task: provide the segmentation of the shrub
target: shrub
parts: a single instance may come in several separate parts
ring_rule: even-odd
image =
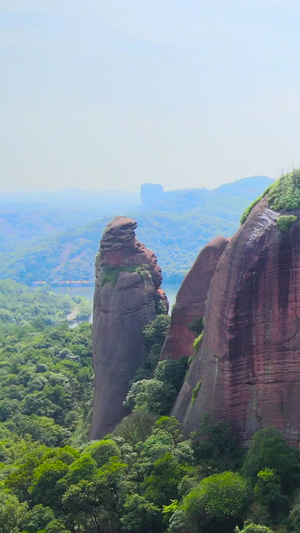
[[[282,433],[274,427],[268,427],[257,432],[253,438],[243,466],[243,475],[251,480],[254,487],[258,473],[266,468],[275,469],[281,477],[282,494],[289,494],[299,485],[300,479],[300,466],[298,462],[297,453],[295,449],[288,447],[285,443]]]
[[[162,415],[168,414],[173,404],[176,394],[176,389],[170,384],[166,383],[154,378],[149,380],[143,380],[133,383],[132,387],[127,395],[125,404],[132,410],[140,410]]]
[[[279,216],[277,220],[277,224],[281,232],[288,232],[291,226],[296,222],[297,218],[297,216],[291,215],[281,215],[283,216]]]
[[[265,191],[262,195],[257,198],[246,208],[241,217],[240,221],[241,225],[246,221],[250,213],[257,203],[264,197],[268,194],[268,197],[273,188],[277,182],[274,182],[276,183],[270,185]]]
[[[241,531],[238,527],[235,529],[235,533],[274,533],[273,530],[266,526],[262,525],[253,524],[253,523],[247,521],[244,525],[244,527]]]
[[[192,322],[188,324],[188,328],[192,331],[193,331],[199,335],[202,333],[204,325],[204,318],[202,317],[196,317]]]
[[[250,213],[257,203],[262,199],[264,195],[263,195],[261,196],[260,196],[249,205],[248,208],[246,208],[241,217],[240,221],[241,225],[246,221]]]
[[[139,411],[135,411],[126,417],[119,423],[114,431],[114,435],[122,437],[125,441],[133,446],[140,442],[144,442],[150,434],[153,427],[157,419],[157,417],[151,413],[143,412]]]
[[[297,169],[286,175],[282,177],[277,181],[275,183],[269,191],[268,195],[269,205],[273,210],[279,211],[283,209],[288,210],[300,209],[300,169]]]
[[[122,272],[136,272],[136,267],[115,267],[105,266],[101,280],[101,287],[103,287],[106,283],[110,282],[114,288],[114,285],[115,287],[119,274]]]
[[[199,350],[203,337],[203,331],[195,340],[193,344],[194,351],[195,355]]]
[[[188,526],[187,531],[194,532],[213,533],[221,531],[224,532],[231,532],[236,523],[242,521],[250,501],[250,492],[247,483],[239,474],[228,471],[220,474],[215,474],[205,478],[195,487],[194,487],[184,499],[178,510],[183,511],[185,526]]]
[[[194,403],[197,397],[198,393],[201,388],[202,382],[202,380],[201,380],[197,382],[196,386],[192,391],[192,395],[191,402]]]

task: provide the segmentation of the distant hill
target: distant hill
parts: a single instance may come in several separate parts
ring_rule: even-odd
[[[137,237],[156,253],[166,281],[180,281],[193,262],[199,251],[210,239],[217,235],[230,236],[238,229],[241,212],[274,181],[264,176],[254,176],[223,185],[213,190],[203,189],[186,189],[170,191],[164,191],[162,187],[154,184],[144,184],[141,188],[141,203],[139,197],[133,194],[115,193],[115,197],[83,191],[63,191],[53,196],[28,196],[27,201],[22,198],[5,198],[0,195],[0,237],[1,256],[0,279],[9,277],[27,284],[37,281],[56,283],[61,280],[94,280],[94,263],[101,235],[107,223],[116,215],[126,215],[134,218],[138,221]]]
[[[40,239],[62,231],[89,223],[100,217],[117,213],[123,210],[136,210],[141,204],[139,192],[113,191],[98,192],[75,189],[68,189],[55,192],[41,193],[21,193],[0,194],[0,248],[2,252],[16,249],[16,247],[27,242],[31,242],[35,239]]]

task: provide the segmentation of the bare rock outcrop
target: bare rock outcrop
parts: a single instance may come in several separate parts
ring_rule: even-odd
[[[156,256],[135,238],[136,221],[125,217],[116,217],[106,228],[101,240],[99,253],[96,259],[96,275],[93,317],[93,351],[95,378],[95,385],[92,422],[90,438],[97,439],[112,431],[116,425],[128,412],[123,403],[129,388],[129,383],[144,360],[144,353],[142,333],[143,326],[156,318],[156,308],[164,306],[168,311],[168,302],[165,294],[160,287],[162,279],[161,270],[157,264]]]
[[[284,183],[262,198],[252,210],[246,221],[228,244],[219,262],[210,288],[206,310],[206,318],[201,347],[191,366],[173,409],[173,413],[182,423],[185,435],[196,429],[201,419],[206,413],[210,414],[212,422],[226,420],[242,443],[248,443],[257,430],[270,425],[282,430],[288,443],[300,447],[300,418],[299,414],[300,394],[300,209],[291,210],[291,206],[299,204],[299,186],[293,190],[293,182],[300,182],[300,174],[298,179],[288,176],[288,189],[285,194],[289,200],[289,210],[280,207],[281,198],[285,198],[281,190]]]
[[[219,260],[223,252],[229,241],[221,236],[213,239],[202,249],[189,272],[186,276],[178,292],[175,305],[172,311],[170,327],[160,357],[162,359],[178,359],[183,355],[190,356],[194,354],[193,343],[198,334],[188,326],[196,320],[204,317],[205,313],[205,306],[209,288]]]

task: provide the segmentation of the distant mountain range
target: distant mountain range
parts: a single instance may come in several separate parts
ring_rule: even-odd
[[[0,279],[9,277],[27,284],[37,281],[46,281],[50,283],[57,283],[61,280],[94,280],[94,261],[99,245],[101,235],[106,225],[114,216],[121,215],[131,216],[138,221],[137,236],[142,242],[156,253],[166,281],[180,281],[193,262],[202,247],[212,238],[218,235],[230,236],[237,230],[242,211],[274,181],[264,176],[256,176],[227,183],[211,191],[205,188],[164,191],[162,186],[155,184],[144,184],[141,188],[141,196],[137,193],[125,193],[120,191],[100,193],[73,189],[55,193],[13,194],[0,195],[0,244],[1,256]]]

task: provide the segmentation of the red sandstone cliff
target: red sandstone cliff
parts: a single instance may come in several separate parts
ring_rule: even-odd
[[[177,359],[184,355],[189,356],[194,353],[193,344],[197,334],[188,327],[195,319],[204,317],[206,300],[211,281],[215,272],[218,261],[228,243],[228,239],[221,237],[217,237],[212,240],[202,249],[189,272],[185,278],[178,292],[175,305],[172,311],[170,328],[163,347],[160,358],[163,359]]]
[[[92,423],[90,438],[97,439],[112,431],[116,425],[128,412],[123,403],[129,388],[129,383],[142,363],[144,355],[142,333],[142,327],[156,317],[156,304],[161,301],[165,302],[167,311],[168,303],[164,292],[160,287],[162,279],[161,270],[157,264],[156,255],[135,239],[136,222],[130,218],[116,217],[106,228],[101,240],[99,253],[96,259],[96,275],[93,320],[93,351],[95,378],[95,386]]]
[[[270,424],[283,431],[288,443],[300,447],[300,418],[299,414],[300,394],[300,210],[291,212],[299,218],[287,231],[281,231],[276,221],[281,213],[269,208],[267,195],[252,210],[247,220],[231,240],[219,261],[209,292],[202,344],[174,406],[173,413],[182,423],[185,435],[196,428],[205,413],[210,413],[212,421],[226,420],[243,443],[248,442],[256,431]],[[192,398],[193,388],[196,399]]]

